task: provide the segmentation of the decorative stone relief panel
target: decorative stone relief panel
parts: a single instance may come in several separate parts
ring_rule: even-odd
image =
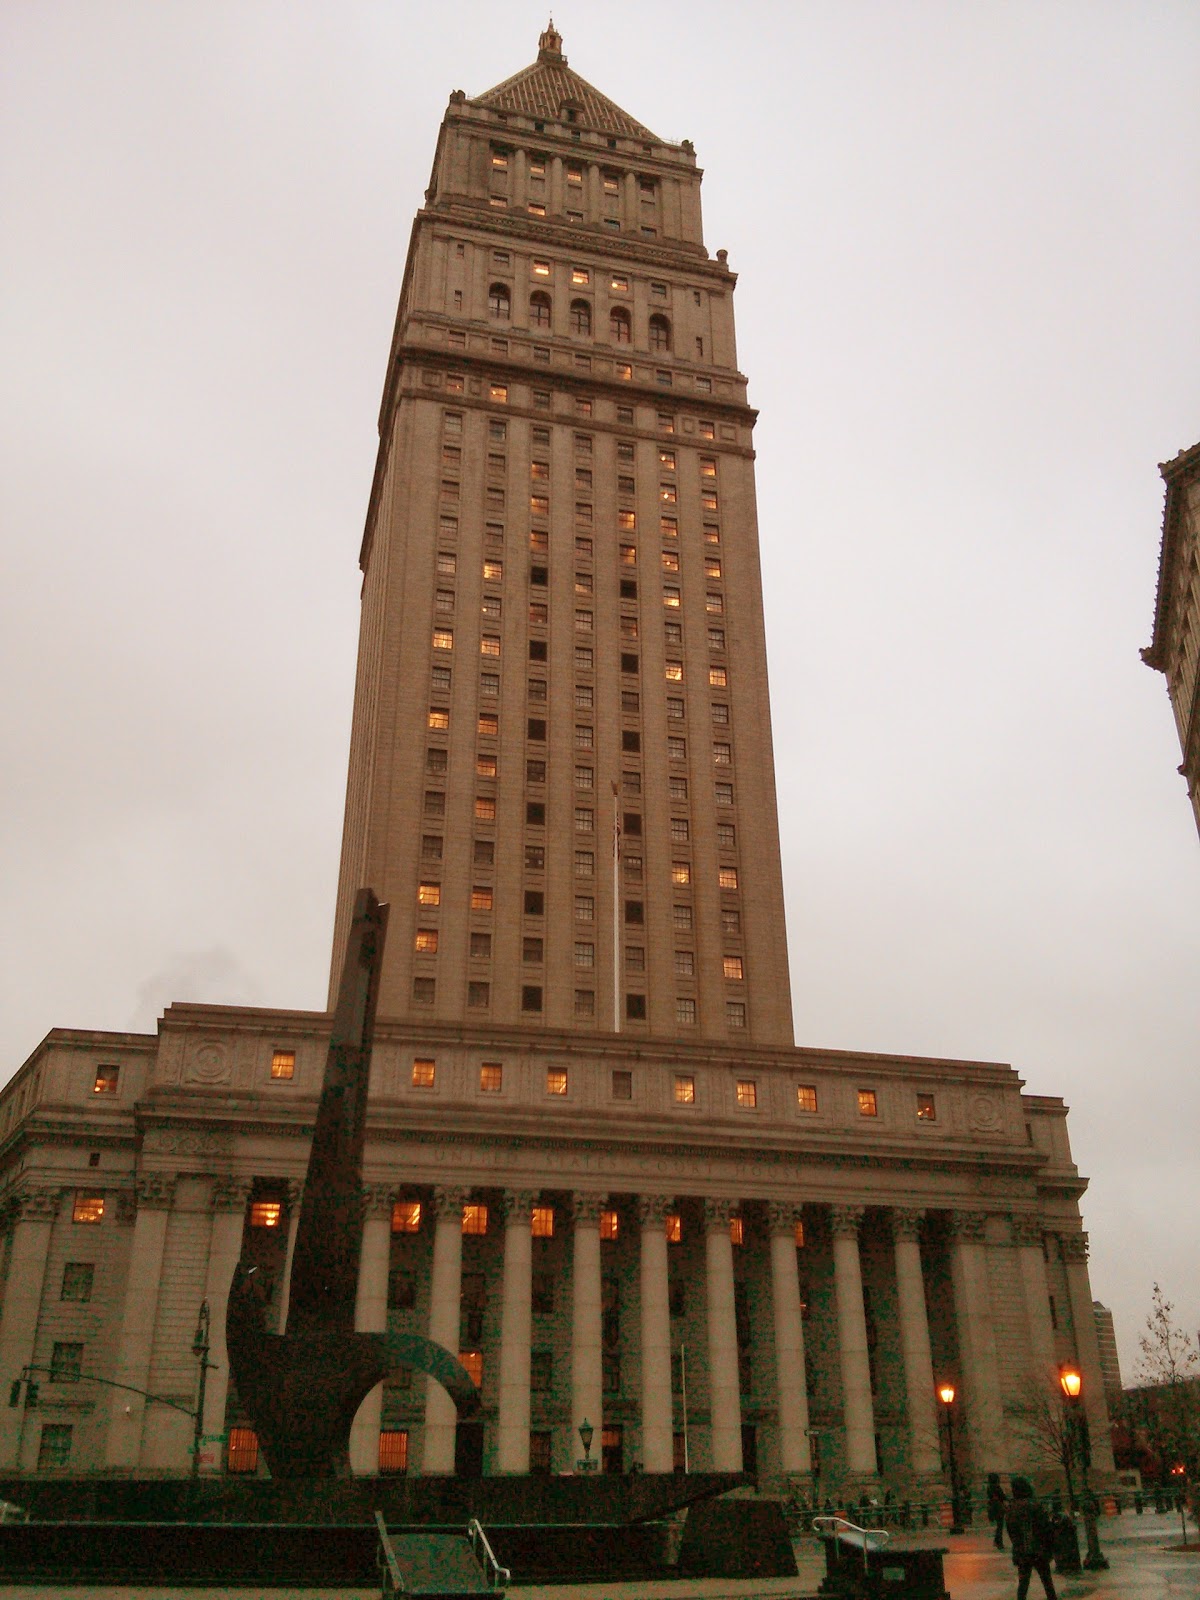
[[[233,1063],[226,1041],[215,1038],[202,1038],[188,1041],[183,1060],[182,1078],[184,1083],[192,1083],[204,1086],[213,1086],[232,1083]]]

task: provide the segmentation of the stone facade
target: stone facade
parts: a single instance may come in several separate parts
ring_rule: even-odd
[[[482,1422],[461,1427],[443,1390],[399,1375],[366,1398],[350,1451],[356,1472],[559,1472],[574,1466],[585,1419],[605,1470],[757,1469],[764,1478],[911,1490],[942,1478],[945,1456],[934,1381],[955,1380],[961,1447],[972,1475],[1040,1466],[1018,1421],[1067,1358],[1081,1363],[1096,1442],[1108,1439],[1074,1164],[1061,1100],[1027,1095],[1008,1065],[797,1049],[792,1038],[753,482],[753,421],[734,351],[732,271],[703,248],[695,152],[661,141],[570,71],[550,30],[532,67],[478,99],[452,95],[406,268],[380,423],[380,451],[362,551],[363,609],[335,951],[355,888],[368,883],[392,905],[370,1090],[358,1327],[418,1331],[459,1352],[483,1386]],[[201,1471],[255,1471],[254,1433],[229,1383],[223,1319],[234,1263],[255,1261],[285,1327],[286,1281],[330,1023],[324,1014],[173,1004],[152,1036],[53,1031],[0,1095],[0,1197],[4,1222],[0,1378],[35,1377],[39,1404],[0,1409],[0,1468],[146,1474],[189,1470],[196,1314],[207,1300],[212,1338]]]
[[[1166,485],[1162,540],[1153,639],[1141,655],[1148,665],[1164,674],[1183,756],[1179,770],[1185,781],[1200,830],[1200,575],[1200,443],[1159,467]]]

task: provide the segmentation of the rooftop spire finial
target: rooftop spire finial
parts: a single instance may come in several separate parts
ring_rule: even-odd
[[[553,61],[565,64],[565,58],[562,52],[562,35],[556,30],[551,15],[546,30],[539,36],[538,47],[538,60],[543,61]]]

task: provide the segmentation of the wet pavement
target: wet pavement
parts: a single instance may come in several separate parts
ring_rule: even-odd
[[[1189,1524],[1190,1549],[1182,1550],[1178,1516],[1128,1513],[1100,1522],[1100,1544],[1111,1565],[1107,1571],[1055,1577],[1059,1600],[1084,1600],[1094,1595],[1103,1600],[1200,1600],[1200,1546],[1194,1525]],[[794,1579],[738,1581],[716,1579],[672,1582],[534,1586],[515,1585],[509,1592],[514,1600],[693,1600],[807,1600],[815,1595],[825,1566],[819,1546],[805,1539],[797,1547],[799,1576]],[[111,1586],[92,1584],[7,1584],[0,1580],[0,1600],[379,1600],[379,1586],[294,1588],[249,1586]],[[951,1539],[942,1534],[901,1534],[893,1540],[898,1547],[942,1545],[948,1550],[943,1567],[951,1600],[1015,1600],[1016,1578],[1009,1551],[996,1551],[986,1530]],[[1041,1585],[1035,1574],[1030,1589],[1031,1600],[1041,1600]]]

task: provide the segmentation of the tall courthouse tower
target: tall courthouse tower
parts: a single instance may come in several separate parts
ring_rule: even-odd
[[[753,470],[753,414],[736,361],[732,271],[702,243],[699,170],[690,144],[668,145],[571,71],[551,26],[532,66],[473,100],[454,93],[441,128],[425,205],[414,224],[380,414],[379,455],[362,548],[363,610],[334,959],[338,961],[356,888],[368,883],[393,906],[380,1014],[778,1045],[792,1039]]]

